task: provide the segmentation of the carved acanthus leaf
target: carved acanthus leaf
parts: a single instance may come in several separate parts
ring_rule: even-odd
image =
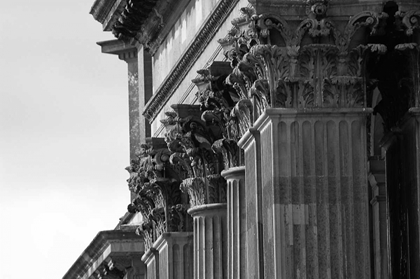
[[[264,110],[270,107],[299,108],[346,107],[360,107],[366,106],[366,84],[368,84],[364,69],[366,65],[366,56],[375,51],[379,53],[384,52],[383,44],[368,44],[366,38],[372,34],[378,35],[378,29],[387,17],[387,13],[362,12],[352,17],[341,33],[333,20],[327,17],[328,1],[308,1],[308,17],[300,22],[294,31],[284,19],[275,15],[267,14],[249,17],[247,24],[242,26],[241,32],[236,32],[230,37],[236,55],[226,57],[235,60],[234,69],[226,80],[240,93],[241,99],[251,99],[254,117],[248,126],[252,126],[254,120],[260,116]],[[253,38],[245,35],[244,26],[252,29]]]
[[[172,154],[169,159],[171,164],[180,166],[186,171],[187,177],[181,183],[180,188],[183,192],[188,194],[190,198],[190,204],[193,206],[215,202],[213,198],[209,198],[214,191],[212,187],[221,187],[219,184],[215,185],[210,183],[210,177],[217,175],[224,169],[222,155],[213,151],[212,146],[215,141],[223,137],[223,133],[220,129],[220,125],[208,125],[201,119],[195,116],[200,112],[200,106],[184,106],[175,106],[176,114],[179,120],[175,125],[167,125],[167,138],[166,139],[168,146],[174,146],[173,141],[176,141],[177,151]],[[221,113],[222,106],[220,101],[216,103],[218,94],[208,94],[207,97],[212,97],[214,102],[211,106],[213,110],[203,115],[205,120],[221,121],[215,117],[216,112]],[[168,136],[173,134],[170,129],[177,129],[176,137]],[[203,97],[203,106],[207,102],[210,107],[210,101]],[[189,110],[191,114],[190,116],[185,112]]]
[[[191,222],[190,217],[185,210],[180,212],[176,216],[172,213],[174,208],[182,208],[187,207],[189,203],[187,195],[183,194],[179,188],[182,179],[186,177],[186,172],[175,165],[170,164],[171,153],[167,148],[166,142],[160,138],[148,138],[145,144],[141,144],[141,151],[137,159],[132,161],[131,166],[126,168],[130,173],[130,177],[128,180],[130,190],[135,193],[135,198],[128,207],[129,212],[139,212],[143,215],[144,223],[137,231],[145,238],[146,246],[155,241],[162,233],[181,230],[182,231],[191,230]],[[171,219],[172,215],[177,219]]]

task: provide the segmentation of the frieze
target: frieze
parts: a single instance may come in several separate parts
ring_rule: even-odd
[[[221,25],[226,19],[238,2],[240,0],[221,0],[220,2],[198,33],[188,49],[184,53],[180,59],[180,61],[173,69],[160,87],[156,91],[144,109],[143,115],[151,122],[155,119],[158,114],[162,109],[189,72],[189,71],[213,38]]]

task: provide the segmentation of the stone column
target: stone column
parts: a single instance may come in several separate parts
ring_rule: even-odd
[[[224,166],[222,157],[212,149],[217,132],[207,127],[201,118],[202,113],[198,105],[171,105],[175,112],[167,112],[168,119],[162,120],[166,129],[166,140],[168,147],[173,153],[170,160],[173,165],[181,167],[180,172],[184,172],[185,176],[180,186],[181,191],[188,193],[190,205],[188,212],[193,218],[194,244],[194,279],[220,279],[227,278],[227,246],[226,201],[226,181],[220,174]]]
[[[245,148],[245,157],[246,171],[254,172],[261,176],[261,206],[257,208],[264,230],[262,234],[264,262],[264,278],[370,278],[369,227],[366,136],[366,117],[369,109],[331,109],[325,108],[308,110],[288,109],[267,109],[253,126],[260,132],[261,172],[255,164],[255,150]],[[240,140],[245,143],[252,134],[247,134]]]
[[[227,242],[226,203],[216,204],[206,204],[193,207],[187,211],[193,217],[194,223],[194,279],[228,278],[227,275],[226,265],[227,261]]]
[[[244,273],[246,265],[246,220],[245,183],[245,166],[233,167],[222,172],[222,176],[227,180],[227,224],[228,228],[227,251],[228,255],[227,260],[227,264],[228,278],[234,279],[235,278],[244,278],[245,274]]]

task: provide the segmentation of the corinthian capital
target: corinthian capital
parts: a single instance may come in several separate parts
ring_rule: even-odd
[[[130,173],[130,177],[128,180],[130,190],[136,194],[134,199],[127,209],[131,212],[139,212],[143,215],[144,223],[139,227],[137,231],[145,239],[146,247],[150,248],[153,243],[162,233],[176,231],[191,231],[191,226],[190,217],[185,213],[188,206],[188,196],[180,191],[179,185],[184,177],[183,171],[176,166],[169,164],[171,153],[167,148],[166,142],[161,138],[148,138],[136,160],[133,160],[127,169]]]
[[[194,206],[209,203],[219,202],[225,199],[225,182],[223,178],[215,184],[214,176],[220,176],[220,172],[224,169],[223,159],[220,153],[215,152],[212,148],[214,142],[223,137],[223,131],[216,125],[208,125],[201,117],[202,113],[199,106],[189,105],[173,105],[174,112],[167,113],[167,118],[162,121],[166,129],[166,141],[171,152],[170,161],[173,166],[178,168],[187,175],[183,180],[180,187],[184,193],[188,193],[190,200],[190,205]],[[222,193],[219,195],[214,195],[215,192]]]

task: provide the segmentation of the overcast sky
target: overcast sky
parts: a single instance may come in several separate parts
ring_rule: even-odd
[[[3,2],[0,12],[0,198],[0,279],[50,279],[62,277],[99,231],[113,229],[129,204],[129,193],[126,182],[128,174],[124,169],[129,163],[128,126],[127,71],[125,62],[112,55],[102,54],[97,41],[114,39],[112,34],[103,32],[101,24],[95,21],[89,12],[94,0],[35,1],[31,0]]]

